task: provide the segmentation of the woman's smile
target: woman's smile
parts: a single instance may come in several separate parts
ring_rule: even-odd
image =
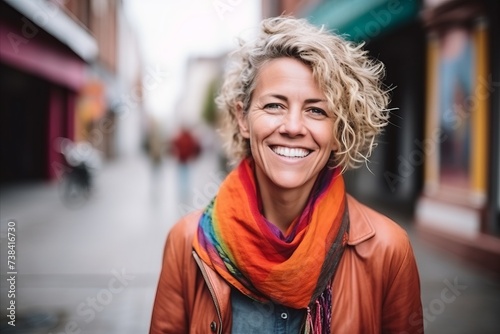
[[[271,146],[272,151],[278,155],[282,157],[299,159],[307,157],[311,152],[310,150],[305,149],[298,147],[273,146]]]

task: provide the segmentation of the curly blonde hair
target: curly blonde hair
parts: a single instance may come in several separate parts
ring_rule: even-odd
[[[375,138],[387,124],[389,116],[387,108],[389,100],[387,91],[383,89],[382,79],[384,74],[384,66],[381,62],[369,58],[366,51],[362,50],[362,44],[356,45],[339,36],[312,25],[304,19],[282,16],[262,20],[260,34],[253,42],[240,41],[240,47],[231,54],[232,61],[226,73],[220,93],[216,98],[216,102],[224,117],[220,131],[225,139],[227,152],[233,163],[251,155],[249,140],[240,135],[237,118],[237,103],[242,102],[245,113],[250,105],[258,71],[265,63],[273,59],[287,57],[299,60],[311,68],[313,76],[326,96],[329,110],[334,118],[333,133],[339,149],[331,156],[328,167],[340,166],[343,171],[357,167],[367,161],[376,145]]]

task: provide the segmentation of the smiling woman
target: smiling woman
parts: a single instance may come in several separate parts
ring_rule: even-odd
[[[423,329],[418,272],[410,243],[404,230],[389,219],[359,203],[346,193],[342,173],[366,161],[375,145],[375,138],[387,123],[387,94],[381,86],[382,64],[370,59],[362,49],[331,33],[289,16],[263,20],[259,39],[245,43],[233,54],[234,66],[228,71],[217,102],[226,119],[225,135],[229,154],[237,165],[222,183],[217,195],[203,211],[190,214],[175,225],[168,236],[151,324],[151,333],[191,333],[196,332],[243,333],[422,333]]]

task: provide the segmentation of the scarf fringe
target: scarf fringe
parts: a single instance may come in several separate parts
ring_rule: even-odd
[[[332,301],[331,284],[328,284],[327,288],[323,292],[316,300],[313,305],[308,307],[305,322],[304,330],[304,334],[325,334],[330,333],[331,327],[332,308],[331,301]]]

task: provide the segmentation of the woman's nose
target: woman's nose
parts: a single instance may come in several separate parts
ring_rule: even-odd
[[[281,125],[279,129],[281,134],[284,134],[293,137],[305,134],[305,127],[303,123],[302,113],[298,110],[289,110],[283,117]]]

